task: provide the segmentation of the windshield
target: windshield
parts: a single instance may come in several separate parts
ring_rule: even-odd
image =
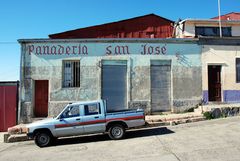
[[[60,115],[58,118],[67,118],[76,117],[80,116],[80,106],[78,105],[68,105]]]

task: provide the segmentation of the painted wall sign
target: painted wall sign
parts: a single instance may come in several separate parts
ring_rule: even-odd
[[[37,55],[64,55],[62,54],[71,55],[69,54],[78,55],[82,55],[80,54],[88,55],[88,47],[85,45],[77,44],[79,45],[69,45],[65,46],[61,45],[29,45],[27,46],[28,50],[28,54],[31,55],[33,53]]]
[[[30,55],[34,54],[37,55],[92,55],[90,54],[94,52],[90,50],[93,48],[92,47],[85,44],[76,44],[68,45],[60,44],[40,45],[30,44],[32,45],[27,45],[27,53]],[[128,45],[112,44],[110,45],[106,45],[104,50],[103,55],[127,55],[134,54],[133,50],[137,50],[136,49],[140,51],[139,54],[142,55],[163,55],[167,54],[167,45],[165,44],[158,45],[144,44],[139,44],[138,46]]]
[[[158,45],[159,46],[153,46],[146,44],[142,45],[140,45],[141,51],[141,55],[161,55],[159,54],[165,55],[166,53],[166,49],[167,51],[166,45],[162,46]],[[128,45],[122,46],[119,45],[115,46],[110,45],[106,47],[106,55],[126,55],[131,54],[129,48],[129,46]]]
[[[83,58],[88,60],[88,64],[90,64],[100,57],[110,58],[119,56],[123,58],[124,57],[140,58],[144,57],[148,57],[152,59],[161,59],[172,60],[173,65],[186,66],[184,67],[201,66],[200,57],[201,49],[197,44],[169,43],[161,43],[129,42],[121,43],[123,42],[115,42],[111,43],[103,42],[35,42],[37,43],[31,42],[33,43],[27,43],[24,49],[25,56],[26,60],[26,65],[31,66],[41,66],[49,64],[59,66],[61,66],[61,59],[74,59]],[[146,65],[147,59],[139,59],[136,61],[136,65]],[[88,58],[93,57],[90,59]]]

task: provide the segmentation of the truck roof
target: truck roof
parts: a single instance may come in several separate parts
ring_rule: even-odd
[[[101,102],[102,100],[100,98],[99,100],[85,101],[80,101],[72,103],[69,103],[73,105],[81,104],[85,104],[92,103]]]

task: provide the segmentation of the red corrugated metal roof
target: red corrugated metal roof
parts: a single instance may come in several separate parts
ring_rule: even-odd
[[[240,20],[240,12],[233,12],[223,15],[221,15],[221,20]],[[218,19],[219,17],[218,15],[217,17],[213,17],[212,19]]]
[[[108,23],[100,25],[93,26],[82,28],[77,29],[63,32],[49,35],[50,38],[55,39],[59,39],[64,38],[62,39],[75,38],[149,38],[147,34],[151,34],[151,33],[155,34],[155,38],[161,38],[170,37],[172,33],[172,25],[175,21],[170,20],[154,14],[150,14],[142,16],[141,16],[128,19],[115,22]]]

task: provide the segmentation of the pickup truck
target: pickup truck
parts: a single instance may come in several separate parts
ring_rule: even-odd
[[[59,137],[63,137],[80,135],[100,133],[107,133],[111,139],[117,140],[122,139],[125,135],[125,130],[131,128],[140,126],[145,125],[145,117],[143,109],[125,110],[108,113],[105,100],[95,100],[97,101],[80,102],[72,103],[67,105],[59,115],[55,118],[51,118],[35,122],[27,125],[27,133],[28,137],[35,140],[35,144],[40,147],[45,147],[51,145],[55,139]]]

